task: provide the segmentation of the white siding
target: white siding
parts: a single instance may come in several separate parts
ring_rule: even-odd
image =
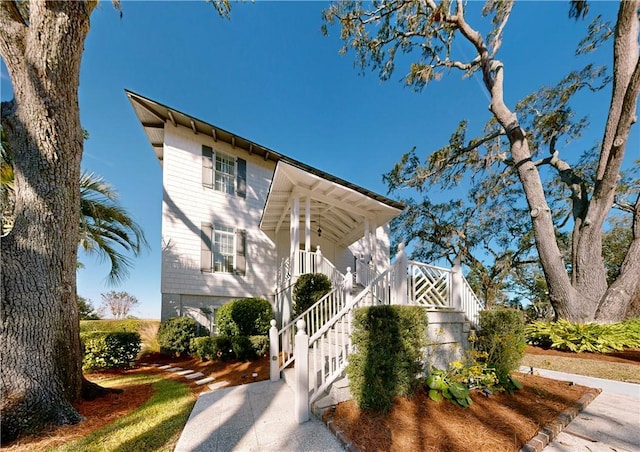
[[[210,137],[200,134],[196,135],[189,129],[168,124],[165,128],[163,171],[163,204],[162,227],[163,249],[161,288],[163,294],[181,294],[184,301],[186,295],[213,297],[221,303],[225,300],[244,297],[269,297],[275,285],[275,245],[259,228],[259,223],[274,170],[274,163],[221,142],[216,142]],[[201,272],[200,267],[201,223],[219,223],[241,230],[246,230],[246,276],[226,274]],[[247,160],[247,193],[245,198],[219,192],[202,186],[202,144],[229,155]]]

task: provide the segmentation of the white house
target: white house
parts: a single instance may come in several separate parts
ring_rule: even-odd
[[[280,318],[289,316],[291,297],[278,297],[298,274],[315,271],[346,273],[348,266],[364,281],[366,272],[379,273],[390,265],[388,222],[402,211],[402,204],[314,168],[230,132],[130,91],[125,91],[163,170],[162,237],[162,268],[161,273],[162,319],[188,314],[212,329],[215,309],[230,300],[247,297],[262,297],[272,301]]]

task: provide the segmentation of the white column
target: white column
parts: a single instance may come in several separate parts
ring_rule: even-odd
[[[371,245],[370,230],[370,226],[369,219],[365,217],[364,245],[364,255],[365,263],[367,263],[368,265],[371,255]]]
[[[370,232],[369,230],[371,247],[370,249],[371,257],[373,263],[373,267],[376,271],[378,270],[377,249],[376,229],[377,229],[375,222],[371,221],[370,224]]]
[[[407,280],[408,270],[408,258],[405,251],[405,246],[403,242],[398,245],[398,252],[396,256],[394,267],[395,274],[394,276],[393,295],[392,304],[408,304]]]
[[[294,195],[290,213],[290,244],[291,266],[291,272],[293,277],[299,275],[299,242],[300,244],[299,235],[299,228],[300,212],[299,199],[298,195]]]
[[[462,311],[462,280],[461,265],[461,261],[459,256],[457,256],[454,262],[451,275],[451,284],[450,293],[451,299],[450,303],[452,308],[456,310]]]
[[[278,334],[278,330],[276,326],[277,323],[275,319],[270,322],[271,326],[269,330],[270,348],[270,381],[277,381],[280,379],[279,362],[279,353]]]
[[[306,325],[303,320],[299,320],[296,324],[298,330],[295,339],[294,353],[295,365],[295,416],[298,423],[302,424],[310,419],[309,398],[309,338],[305,331]]]
[[[311,201],[310,197],[306,197],[305,216],[305,250],[310,253],[311,250]]]

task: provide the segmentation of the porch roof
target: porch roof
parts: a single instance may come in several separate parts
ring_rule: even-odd
[[[294,197],[300,198],[300,222],[304,226],[306,199],[310,199],[311,234],[317,234],[320,228],[322,236],[346,247],[365,235],[366,221],[379,226],[385,224],[400,213],[404,206],[397,202],[388,199],[342,180],[316,170],[309,171],[309,167],[301,167],[289,160],[281,159],[277,164],[259,227],[266,232],[276,233],[283,228],[290,229],[290,213]],[[301,227],[301,240],[304,240],[304,227]]]

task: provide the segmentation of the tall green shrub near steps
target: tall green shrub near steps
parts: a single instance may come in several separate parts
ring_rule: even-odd
[[[526,343],[524,313],[518,310],[507,308],[498,307],[493,309],[480,312],[479,330],[477,334],[477,346],[479,351],[487,353],[486,361],[489,366],[494,368],[498,378],[503,382],[509,378],[510,374],[518,369],[520,361],[524,355]]]
[[[418,386],[423,367],[423,351],[426,345],[427,316],[424,308],[412,306],[376,306],[355,310],[352,339],[355,350],[349,357],[349,364],[346,371],[349,378],[350,389],[358,406],[363,410],[385,412],[390,409],[396,396],[404,396],[412,394]]]

